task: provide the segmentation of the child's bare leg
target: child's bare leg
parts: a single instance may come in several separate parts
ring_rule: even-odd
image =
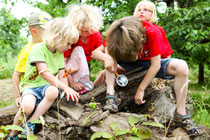
[[[106,68],[105,71],[106,76],[107,88],[107,93],[109,93],[109,95],[115,95],[114,85],[115,83],[115,74],[114,73],[110,73]]]
[[[47,112],[47,110],[51,107],[55,100],[58,96],[58,88],[57,88],[53,86],[49,86],[46,90],[45,92],[45,96],[38,106],[37,107],[35,111],[32,116],[28,121],[29,122],[35,119],[39,119],[40,116]]]
[[[27,117],[32,113],[35,107],[36,99],[36,97],[31,94],[27,94],[22,98],[22,102],[21,106],[23,109],[26,116],[25,116],[26,118],[25,118],[27,121]],[[21,114],[21,107],[16,114],[14,120],[13,125],[18,125],[21,123],[18,121],[20,117],[25,117],[23,116]],[[18,133],[18,131],[12,130],[10,134],[10,136],[17,135]]]
[[[105,82],[105,71],[104,69],[96,79],[93,84],[95,85],[93,86],[95,86],[103,82]]]
[[[182,115],[186,115],[186,111],[185,106],[187,96],[188,88],[188,74],[189,72],[187,63],[183,60],[181,60],[175,59],[170,62],[167,68],[167,71],[166,71],[168,75],[172,75],[175,76],[174,81],[174,89],[176,97],[177,106],[177,110],[176,110],[178,114]]]

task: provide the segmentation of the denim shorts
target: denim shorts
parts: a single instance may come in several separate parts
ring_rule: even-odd
[[[37,100],[36,101],[36,106],[38,106],[38,105],[43,99],[44,98],[46,89],[50,86],[52,86],[50,84],[46,84],[46,85],[40,87],[32,88],[28,88],[22,91],[22,97],[20,98],[22,98],[27,94],[31,94],[35,96]],[[60,96],[61,91],[59,88],[59,98]]]
[[[118,63],[121,67],[127,71],[127,72],[137,68],[142,67],[142,71],[145,70],[149,69],[150,65],[151,65],[150,60],[138,60],[134,62],[118,62]],[[172,79],[175,77],[171,75],[166,75],[166,70],[168,65],[171,61],[175,59],[176,58],[164,58],[166,59],[161,59],[161,65],[160,69],[156,75],[155,77],[157,78],[168,79]]]

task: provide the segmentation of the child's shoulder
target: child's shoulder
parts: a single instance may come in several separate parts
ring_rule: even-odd
[[[142,21],[142,25],[145,30],[146,30],[148,36],[148,34],[149,34],[156,35],[154,34],[159,34],[160,32],[159,28],[155,27],[157,26],[151,23],[146,21]]]
[[[39,43],[34,44],[31,50],[32,51],[38,51],[38,50],[42,51],[46,48],[46,44],[43,42]]]

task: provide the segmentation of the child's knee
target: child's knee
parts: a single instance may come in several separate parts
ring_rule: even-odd
[[[178,69],[179,67],[178,72],[179,72],[184,76],[188,76],[189,72],[188,65],[186,62],[187,61],[181,60],[179,60],[179,65]]]
[[[58,97],[59,93],[59,91],[57,87],[53,86],[49,86],[46,90],[45,93],[45,97],[46,97],[50,100],[54,100]]]
[[[27,116],[31,114],[33,111],[35,107],[35,103],[34,105],[32,104],[24,104],[23,102],[22,107],[24,112]]]

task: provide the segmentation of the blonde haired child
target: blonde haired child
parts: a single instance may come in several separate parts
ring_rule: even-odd
[[[67,97],[67,101],[71,96],[71,100],[78,102],[79,97],[78,93],[68,86],[68,82],[66,78],[61,78],[65,73],[64,59],[63,55],[64,51],[71,48],[71,44],[76,43],[79,37],[79,33],[75,26],[70,21],[63,18],[57,18],[49,22],[44,32],[43,39],[44,42],[36,44],[30,51],[26,65],[25,75],[23,79],[21,80],[19,88],[22,95],[22,102],[21,107],[26,115],[27,118],[33,111],[35,109],[34,113],[31,116],[27,121],[27,125],[29,129],[30,133],[33,133],[35,125],[30,123],[32,120],[37,119],[41,116],[48,110],[55,100],[59,95],[59,90],[63,90]],[[21,108],[16,115],[14,119],[14,124],[19,125],[18,119],[21,115]],[[14,138],[14,135],[17,135],[17,132],[13,130],[10,135]],[[58,78],[54,77],[58,74]]]
[[[160,32],[160,34],[162,39],[161,43],[162,42],[160,49],[159,47],[161,54],[162,58],[170,58],[173,51],[167,38],[164,29],[162,27],[157,25],[158,20],[157,17],[156,7],[154,3],[150,1],[142,1],[138,3],[134,11],[134,13],[133,15],[138,17],[140,21],[146,21],[152,23]]]
[[[73,23],[77,28],[79,30],[80,36],[78,42],[72,46],[72,48],[64,53],[65,60],[66,64],[66,71],[70,69],[75,71],[67,75],[70,86],[81,93],[85,92],[89,90],[93,89],[93,85],[90,79],[89,75],[90,75],[88,63],[92,60],[91,54],[95,49],[102,45],[102,37],[99,31],[99,30],[103,25],[103,21],[102,12],[96,7],[89,5],[74,5],[70,7],[70,11],[67,17],[68,19],[73,21]]]

